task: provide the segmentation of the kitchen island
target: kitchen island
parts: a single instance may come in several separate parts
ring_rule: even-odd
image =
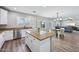
[[[26,44],[30,49],[32,52],[51,52],[52,50],[52,44],[53,46],[52,41],[54,34],[54,32],[53,31],[49,32],[40,30],[40,32],[36,31],[38,30],[31,29],[29,30],[24,31],[26,32],[25,35],[25,40]]]

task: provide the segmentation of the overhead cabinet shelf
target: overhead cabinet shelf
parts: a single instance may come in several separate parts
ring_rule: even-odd
[[[8,14],[8,11],[1,8],[0,9],[0,25],[7,25],[7,20],[8,16],[7,18]]]

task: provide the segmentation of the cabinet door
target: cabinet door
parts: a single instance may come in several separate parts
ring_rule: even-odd
[[[30,49],[31,51],[35,52],[39,52],[40,50],[40,41],[35,38],[29,34],[27,32],[27,36],[25,38],[26,43]]]
[[[1,8],[0,10],[0,24],[1,22]]]
[[[25,30],[21,30],[21,37],[25,37],[26,35],[26,31]]]
[[[32,38],[32,43],[31,41],[32,46],[31,50],[34,52],[39,52],[40,50],[40,41],[37,39],[33,37]]]
[[[6,25],[7,23],[7,14],[8,12],[6,10],[2,9],[0,9],[0,24]]]
[[[39,52],[40,50],[40,41],[32,36],[30,36],[31,38],[30,37],[31,41],[31,51],[34,52]]]
[[[43,52],[50,52],[50,38],[48,38],[46,39],[41,41],[40,44],[40,51]]]
[[[5,31],[5,32],[4,36],[5,40],[12,40],[13,38],[13,31]]]
[[[1,48],[4,42],[4,39],[2,33],[0,36],[0,48]]]
[[[28,33],[26,33],[25,40],[26,46],[27,44],[30,49],[29,45],[30,47],[30,42]]]
[[[27,44],[31,50],[32,48],[32,39],[31,35],[27,34],[28,35],[27,40]]]

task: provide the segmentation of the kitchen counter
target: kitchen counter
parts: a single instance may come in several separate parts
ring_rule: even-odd
[[[55,33],[53,31],[49,32],[43,31],[41,30],[39,33],[37,30],[31,29],[33,30],[27,30],[27,33],[31,35],[41,41],[42,40],[46,39],[50,37],[54,36]]]
[[[32,29],[32,27],[14,27],[10,28],[0,28],[0,31],[12,30],[16,30],[25,29]]]
[[[11,28],[0,28],[0,33],[7,32],[5,31],[12,32],[13,32],[12,36],[13,34],[13,39],[22,38],[20,37],[16,37],[18,36],[17,33],[19,30],[27,29],[31,29],[33,27],[15,27]]]
[[[54,34],[56,34],[52,31],[47,32],[47,31],[40,30],[40,32],[37,31],[37,29],[30,29],[26,30],[23,30],[19,31],[22,33],[26,33],[21,36],[25,35],[23,36],[25,36],[25,41],[27,46],[29,47],[32,52],[52,52],[53,45],[53,41],[52,41],[54,38]]]

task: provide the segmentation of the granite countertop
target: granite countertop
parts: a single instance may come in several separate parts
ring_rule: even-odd
[[[11,28],[0,28],[0,34],[1,34],[5,31],[14,31],[24,29],[31,29],[33,27],[24,27],[26,28],[22,27],[15,27]]]
[[[33,30],[28,30],[27,33],[31,35],[37,39],[40,40],[40,41],[51,37],[54,36],[54,32],[52,31],[50,32],[40,31],[40,33],[35,30],[31,29]]]
[[[16,30],[23,29],[31,29],[33,27],[14,27],[10,28],[0,28],[0,31],[12,30]]]

